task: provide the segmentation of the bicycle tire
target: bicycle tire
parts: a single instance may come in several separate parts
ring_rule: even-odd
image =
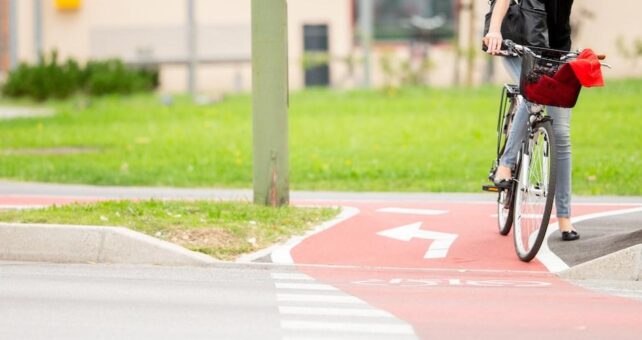
[[[498,221],[498,225],[499,233],[504,236],[508,235],[512,227],[513,222],[514,208],[514,190],[515,184],[512,189],[501,190],[498,195],[497,208]]]
[[[556,177],[556,156],[555,137],[550,119],[534,123],[531,133],[523,146],[523,150],[520,155],[521,165],[518,174],[518,181],[515,188],[513,226],[515,249],[520,260],[527,262],[531,261],[536,255],[543,243],[550,218],[555,195]]]
[[[499,160],[505,151],[506,145],[514,116],[519,104],[519,98],[515,95],[509,96],[507,92],[507,88],[504,88],[502,95],[502,104],[500,108],[498,126],[497,130],[498,136],[497,165],[499,165]],[[504,236],[509,234],[513,223],[514,207],[514,192],[515,184],[510,189],[502,190],[498,193],[497,206],[497,220],[499,233]]]

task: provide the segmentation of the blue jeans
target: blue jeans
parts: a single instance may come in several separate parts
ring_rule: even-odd
[[[571,184],[571,156],[570,125],[571,109],[549,106],[547,106],[547,114],[553,118],[553,128],[556,140],[557,162],[557,178],[555,198],[557,217],[565,217],[570,218]],[[522,143],[526,136],[526,127],[528,116],[528,102],[522,98],[513,122],[507,143],[505,151],[500,160],[500,165],[506,166],[514,170],[516,163],[516,159]],[[519,83],[519,79],[521,68],[521,58],[513,57],[504,57],[504,62],[505,66],[511,77]]]

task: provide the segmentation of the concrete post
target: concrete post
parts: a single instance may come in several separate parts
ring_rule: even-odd
[[[474,79],[473,78],[475,71],[476,52],[475,48],[476,44],[479,40],[477,36],[476,23],[477,22],[476,13],[475,0],[470,0],[469,5],[469,30],[467,48],[467,65],[466,86],[471,87],[473,86]]]
[[[254,202],[261,205],[278,206],[287,205],[289,201],[288,128],[288,79],[287,4],[286,0],[252,0],[252,53],[253,95],[253,122]]]
[[[195,17],[195,7],[194,0],[187,0],[187,31],[188,65],[188,92],[194,99],[197,89],[197,84],[196,73],[198,60],[197,59],[197,27]]]
[[[35,61],[39,60],[40,56],[42,55],[43,49],[43,45],[42,14],[42,0],[34,0],[34,39]]]
[[[17,7],[18,5],[17,0],[9,0],[9,69],[12,70],[18,66],[18,47],[17,30],[18,26],[17,22],[18,18],[17,13]]]
[[[372,42],[374,19],[373,21],[374,10],[372,0],[359,0],[359,16],[360,34],[359,34],[361,46],[363,50],[363,56],[364,60],[363,67],[364,74],[363,85],[364,88],[371,88],[371,53],[372,55],[371,46]]]
[[[455,86],[460,86],[461,48],[461,22],[460,18],[462,17],[463,13],[464,6],[462,4],[462,0],[455,0],[454,30],[454,38],[453,45],[455,49],[454,63],[453,84]]]

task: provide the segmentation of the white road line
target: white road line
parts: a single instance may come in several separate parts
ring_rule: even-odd
[[[556,254],[552,252],[548,246],[548,239],[551,234],[559,229],[558,222],[553,224],[549,224],[546,235],[539,251],[536,257],[550,272],[555,273],[560,272],[569,268],[569,266],[560,258]]]
[[[319,335],[315,336],[307,335],[289,335],[291,336],[286,335],[281,338],[281,340],[324,340],[333,339],[333,338],[328,338],[328,336],[326,335]],[[358,335],[359,334],[351,335],[344,335],[342,334],[340,338],[342,340],[363,340],[363,337]],[[339,337],[334,337],[334,340],[335,339]]]
[[[441,210],[419,209],[399,208],[391,207],[389,208],[385,208],[377,210],[378,212],[395,213],[403,214],[422,215],[426,215],[431,216],[445,214],[449,212],[447,211]]]
[[[289,321],[281,321],[281,327],[286,330],[302,330],[307,331],[311,330],[318,331],[350,332],[357,333],[380,334],[401,334],[405,335],[410,334],[414,334],[413,328],[409,325],[397,324],[374,324],[352,323],[344,323],[326,322],[287,320]]]
[[[366,304],[364,301],[352,296],[342,295],[319,295],[297,294],[277,294],[277,300],[281,302],[311,302],[328,303],[351,304]]]
[[[283,280],[304,281],[312,281],[315,280],[311,277],[305,274],[299,273],[271,273],[271,277],[276,280]]]
[[[289,283],[275,282],[276,289],[283,289],[306,290],[311,290],[332,291],[337,291],[338,289],[332,286],[324,284],[304,283]]]
[[[362,340],[365,338],[357,334],[342,334],[339,336],[330,337],[330,338],[326,335],[322,335],[312,336],[308,334],[306,335],[287,335],[282,337],[281,340],[327,340],[331,339],[352,340]]]
[[[522,214],[519,216],[523,219],[536,219],[534,220],[542,219],[542,215],[544,214]]]
[[[310,307],[280,306],[279,307],[279,313],[287,315],[304,315],[327,316],[342,316],[365,317],[380,317],[393,318],[395,317],[391,314],[382,310],[372,309],[344,308],[332,308]]]
[[[280,264],[295,264],[291,256],[291,250],[305,239],[324,230],[328,229],[356,215],[361,211],[358,208],[343,206],[340,214],[335,219],[326,222],[320,225],[309,232],[302,236],[294,237],[289,240],[283,245],[279,245],[268,249],[271,254],[271,259],[273,263]]]
[[[574,202],[573,205],[584,206],[631,206],[633,207],[642,205],[642,201],[640,202],[623,202],[619,203],[613,202],[606,203],[592,202]]]
[[[352,340],[363,340],[373,336],[374,335],[367,335],[355,333],[332,334],[329,336],[328,334],[322,335],[313,335],[306,331],[304,334],[297,334],[291,331],[292,335],[284,335],[280,340],[327,340],[331,339]],[[395,340],[401,340],[410,339],[415,340],[417,339],[414,334],[410,335],[404,335],[398,334],[393,336]],[[392,338],[389,336],[383,336],[386,338]],[[379,335],[377,338],[381,338]]]
[[[544,241],[536,258],[552,273],[558,273],[569,268],[569,266],[560,258],[556,254],[552,252],[548,246],[548,239],[559,227],[557,223],[549,225]],[[573,218],[571,218],[571,223],[577,223],[588,220],[597,218],[606,217],[638,212],[642,212],[642,207],[635,208],[589,214]]]
[[[612,288],[608,288],[594,287],[587,285],[585,287],[601,291],[616,292],[629,293],[636,294],[642,296],[642,290],[638,289],[639,290],[633,289],[628,289]]]

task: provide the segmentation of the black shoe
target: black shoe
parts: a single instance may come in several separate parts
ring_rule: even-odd
[[[574,231],[566,231],[562,232],[562,240],[565,241],[572,241],[576,240],[580,238],[580,236],[578,232],[573,230]]]
[[[493,180],[495,186],[501,189],[510,189],[512,186],[513,180],[511,179],[503,179],[499,180],[495,179],[496,180]]]

